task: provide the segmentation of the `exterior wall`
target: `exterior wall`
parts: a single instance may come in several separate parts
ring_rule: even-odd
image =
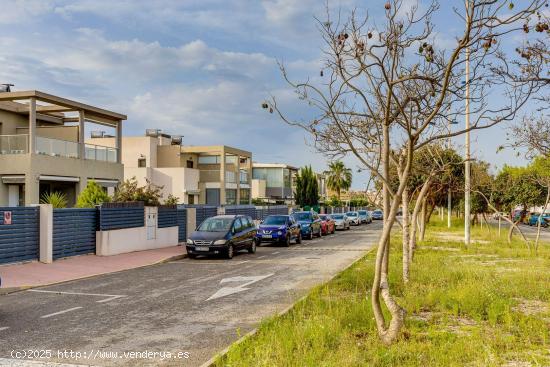
[[[29,120],[27,116],[22,115],[8,111],[2,110],[0,108],[0,135],[13,135],[18,134],[17,129],[19,127],[27,127],[28,129]]]
[[[266,196],[266,180],[252,179],[251,190],[251,197],[252,199],[265,198]]]
[[[142,155],[146,160],[146,167],[158,167],[157,160],[157,153],[158,139],[153,137],[144,136],[142,137],[123,137],[121,149],[122,150],[121,159],[121,163],[126,167],[138,167],[138,159],[142,158]],[[115,147],[115,138],[93,138],[86,140],[86,143],[91,144],[110,147]]]
[[[25,205],[39,204],[39,183],[38,176],[43,175],[78,177],[80,181],[76,186],[76,196],[86,187],[88,178],[97,179],[122,180],[124,176],[123,166],[116,163],[60,157],[52,157],[44,155],[28,154],[17,154],[13,155],[0,156],[0,176],[7,175],[25,175]],[[0,184],[0,205],[3,204],[7,205],[7,185]]]
[[[160,144],[157,148],[157,163],[156,167],[186,167],[184,163],[182,166],[180,155],[181,146],[177,145],[168,145],[160,146]]]
[[[37,127],[37,136],[55,139],[74,142],[78,142],[79,132],[79,126],[48,126],[46,127]],[[29,132],[28,127],[16,127],[17,134],[28,134]]]

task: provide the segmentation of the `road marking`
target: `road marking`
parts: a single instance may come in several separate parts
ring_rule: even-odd
[[[278,254],[281,252],[277,251],[272,253],[273,255]]]
[[[1,331],[9,329],[9,327],[0,327],[0,331]]]
[[[270,274],[258,276],[240,276],[228,278],[225,278],[220,281],[220,284],[223,284],[231,282],[246,282],[242,284],[235,287],[223,287],[207,299],[205,300],[207,301],[219,298],[250,289],[246,287],[252,284],[267,278],[275,274],[272,273],[271,272]]]
[[[122,295],[100,294],[89,293],[73,292],[53,291],[34,289],[30,289],[32,290],[28,290],[28,292],[49,293],[55,294],[74,295],[87,296],[104,297],[108,297],[106,298],[95,302],[100,303],[105,303],[111,301],[115,299],[126,297],[126,295]]]
[[[259,259],[267,257],[267,255],[265,255],[257,257],[257,259]]]
[[[68,309],[54,313],[42,316],[40,317],[43,318],[47,318],[62,314],[73,311],[84,308],[80,306],[78,307],[76,307]]]

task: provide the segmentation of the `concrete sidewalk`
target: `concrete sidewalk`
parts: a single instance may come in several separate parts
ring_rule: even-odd
[[[2,282],[0,294],[25,288],[42,286],[109,273],[141,267],[184,257],[186,252],[184,245],[159,249],[142,251],[110,256],[83,255],[57,260],[50,264],[46,264],[34,261],[26,263],[5,265],[0,266],[0,275]]]

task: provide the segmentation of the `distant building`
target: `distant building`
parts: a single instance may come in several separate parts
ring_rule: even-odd
[[[130,179],[134,176],[142,186],[148,181],[155,185],[163,187],[162,192],[164,200],[170,195],[178,197],[180,203],[191,204],[225,205],[238,204],[249,204],[251,200],[250,193],[251,184],[252,154],[246,151],[226,146],[181,146],[181,137],[164,134],[157,130],[148,130],[145,136],[123,137],[122,142],[123,149],[122,162],[124,166],[124,179]],[[95,137],[90,140],[106,145],[110,145],[114,143],[112,138]]]
[[[294,204],[294,196],[296,175],[298,171],[298,168],[285,164],[275,163],[260,163],[254,162],[252,165],[252,198],[275,204]]]
[[[124,176],[123,167],[121,163],[121,141],[122,121],[128,119],[125,115],[39,91],[0,92],[0,206],[19,206],[37,204],[45,193],[58,192],[65,194],[69,206],[74,206],[78,195],[87,185],[88,180],[92,179],[111,193]],[[112,144],[105,146],[85,143],[85,130],[88,123],[99,124],[107,127],[113,131]]]

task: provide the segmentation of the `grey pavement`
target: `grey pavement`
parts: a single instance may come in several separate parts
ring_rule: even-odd
[[[328,280],[362,256],[373,247],[379,234],[381,223],[375,222],[343,232],[284,248],[263,244],[254,255],[243,252],[231,260],[208,258],[193,260],[187,259],[0,296],[0,366],[37,366],[33,363],[26,364],[20,360],[37,360],[49,362],[43,366],[59,363],[101,366],[199,366],[221,350],[257,326],[262,319],[285,309],[315,286]]]

